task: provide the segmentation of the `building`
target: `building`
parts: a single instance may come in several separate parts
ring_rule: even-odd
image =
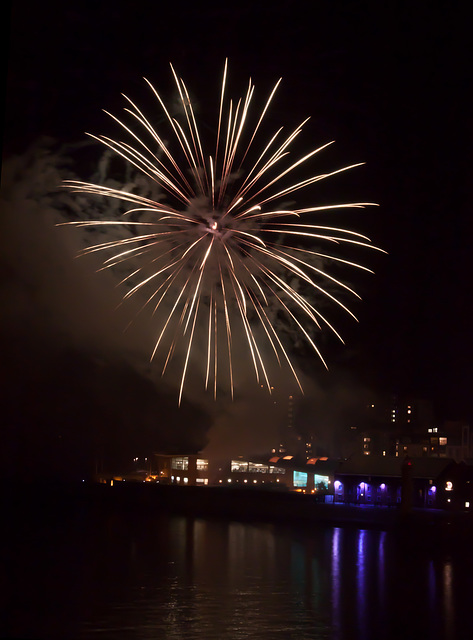
[[[164,484],[191,485],[209,485],[209,463],[208,459],[201,458],[198,454],[177,454],[173,455],[154,453],[154,459],[153,470],[148,479]]]
[[[458,489],[457,484],[459,479],[457,465],[452,459],[445,458],[423,457],[417,458],[385,456],[370,456],[358,455],[341,462],[334,475],[334,501],[340,503],[386,506],[400,505],[402,501],[416,507],[445,508],[451,504],[455,494],[453,488]]]
[[[255,487],[276,488],[320,495],[324,500],[326,495],[333,496],[333,473],[338,464],[338,460],[330,460],[326,458],[311,458],[306,461],[305,456],[283,455],[285,456],[276,455],[269,458],[260,457],[246,458],[241,457],[232,460],[230,464],[221,468],[219,477],[217,481],[219,485],[225,485]]]

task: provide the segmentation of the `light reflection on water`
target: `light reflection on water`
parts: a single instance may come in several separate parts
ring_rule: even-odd
[[[10,543],[7,581],[10,591],[6,634],[28,638],[156,639],[160,640],[273,638],[322,639],[416,638],[449,639],[469,637],[470,613],[469,593],[473,593],[472,559],[460,554],[454,557],[448,551],[425,545],[422,538],[405,542],[393,532],[323,526],[293,527],[162,516],[158,518],[106,516],[70,524],[69,528],[52,526],[41,534],[25,533]]]

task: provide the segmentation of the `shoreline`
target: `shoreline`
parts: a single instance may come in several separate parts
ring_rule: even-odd
[[[270,489],[209,486],[205,487],[165,485],[129,482],[116,484],[112,486],[94,483],[64,484],[55,483],[19,484],[3,483],[2,488],[4,511],[14,518],[33,514],[37,517],[66,514],[77,509],[103,513],[144,514],[152,516],[162,513],[198,518],[212,518],[258,522],[269,522],[284,524],[296,524],[367,527],[385,530],[427,530],[441,537],[473,537],[473,514],[469,512],[415,508],[404,514],[400,507],[322,503],[317,501],[317,496]]]

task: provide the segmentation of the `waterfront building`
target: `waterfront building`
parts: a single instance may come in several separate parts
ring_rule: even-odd
[[[341,462],[334,475],[334,501],[340,503],[386,506],[401,505],[402,500],[408,500],[414,507],[443,508],[453,504],[460,477],[455,461],[447,458],[419,457],[368,456],[358,455]]]

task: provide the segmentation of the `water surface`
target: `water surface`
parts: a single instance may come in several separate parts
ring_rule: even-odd
[[[344,528],[319,525],[298,526],[245,523],[162,515],[148,516],[138,512],[104,513],[86,511],[71,514],[12,523],[3,550],[4,561],[3,581],[6,593],[3,635],[19,638],[149,640],[279,638],[309,639],[384,638],[448,639],[473,637],[471,614],[473,602],[473,562],[468,547],[436,542],[434,531],[417,532],[412,537],[373,529]]]

